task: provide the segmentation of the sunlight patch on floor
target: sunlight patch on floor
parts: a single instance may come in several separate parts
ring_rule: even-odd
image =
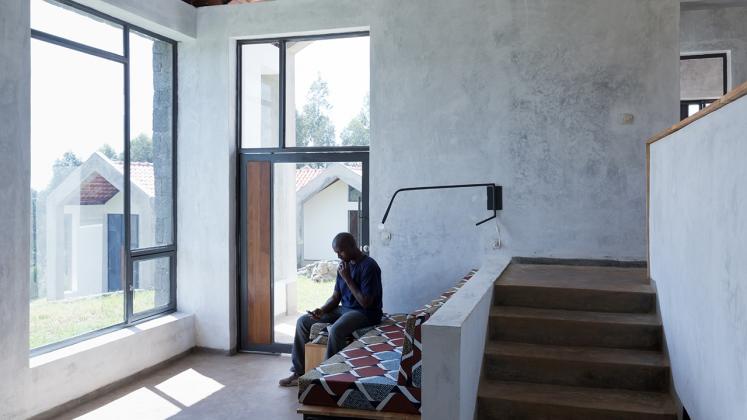
[[[218,382],[190,368],[176,375],[157,385],[155,388],[167,396],[177,401],[186,407],[189,407],[198,402],[206,398],[225,387]]]
[[[140,388],[132,392],[84,415],[76,418],[82,420],[105,419],[129,419],[152,420],[166,419],[180,412],[181,409],[156,393],[146,388]]]

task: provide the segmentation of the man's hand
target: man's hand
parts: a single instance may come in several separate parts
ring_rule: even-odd
[[[319,308],[317,308],[312,311],[307,311],[307,314],[316,320],[319,320],[322,315],[323,315],[323,311]]]
[[[345,282],[348,284],[351,282],[350,270],[349,263],[345,262],[346,261],[341,261],[338,267],[338,272]]]

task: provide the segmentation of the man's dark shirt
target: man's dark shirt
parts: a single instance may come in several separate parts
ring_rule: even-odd
[[[373,302],[368,309],[364,309],[356,299],[339,273],[336,279],[335,290],[340,292],[341,296],[341,304],[344,310],[354,310],[364,313],[372,324],[378,324],[382,316],[382,294],[381,271],[378,265],[374,259],[368,256],[365,256],[359,263],[349,263],[350,276],[353,282],[357,284],[362,294],[373,298]]]

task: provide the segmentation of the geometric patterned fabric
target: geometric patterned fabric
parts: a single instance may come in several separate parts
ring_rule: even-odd
[[[422,352],[420,341],[420,325],[460,287],[472,276],[473,271],[455,286],[427,305],[409,315],[399,314],[385,315],[380,325],[355,332],[355,340],[344,349],[314,369],[299,378],[299,402],[303,404],[416,414],[420,413],[421,398],[420,379],[421,374],[420,359]],[[408,341],[405,332],[407,325],[412,319],[413,329]],[[411,354],[406,360],[403,356],[403,347],[407,347]],[[400,366],[401,362],[410,364],[408,368],[403,371]],[[314,338],[321,337],[321,329]],[[416,326],[418,319],[424,320]],[[408,374],[407,378],[401,377],[404,373]]]

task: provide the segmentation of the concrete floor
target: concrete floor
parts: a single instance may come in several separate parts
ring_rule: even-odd
[[[282,388],[277,385],[279,378],[289,375],[290,356],[246,354],[228,356],[200,353],[193,353],[133,382],[77,407],[55,418],[62,419],[271,419],[301,419],[300,415],[296,414],[297,402],[297,388]]]

